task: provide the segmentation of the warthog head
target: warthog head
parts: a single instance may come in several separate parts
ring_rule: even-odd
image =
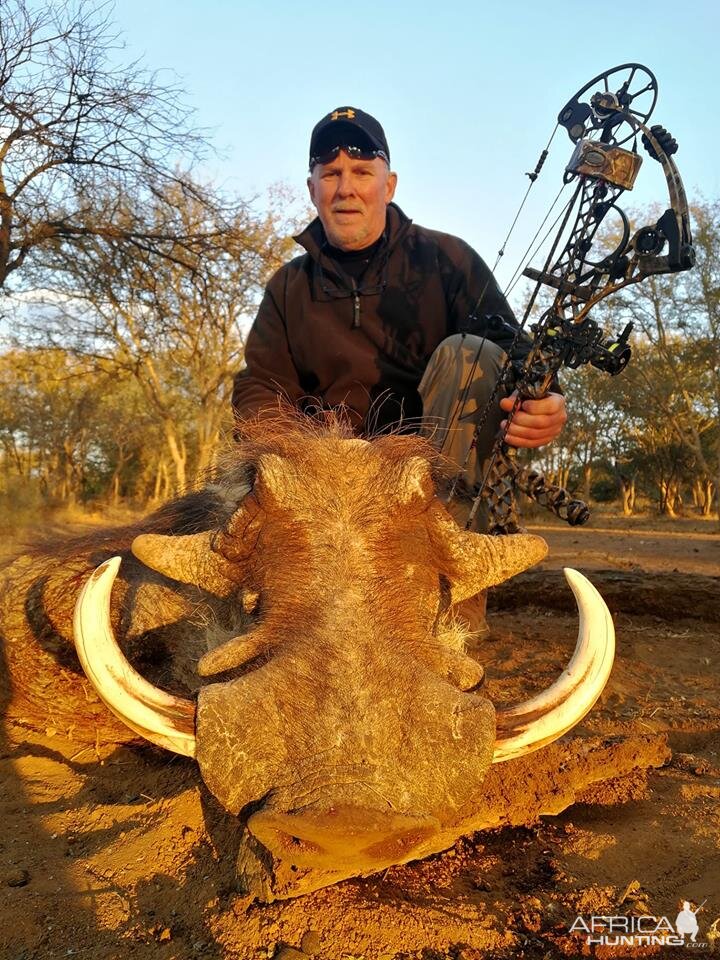
[[[460,530],[437,497],[430,460],[417,439],[394,436],[370,442],[346,437],[339,428],[323,432],[306,428],[267,434],[246,447],[243,471],[248,480],[223,523],[213,530],[185,536],[139,535],[132,551],[145,565],[179,582],[196,584],[251,611],[252,623],[245,632],[212,646],[196,665],[204,681],[196,702],[169,695],[141,678],[120,652],[109,622],[110,595],[120,559],[109,560],[92,574],[77,605],[75,623],[76,644],[84,670],[109,708],[131,728],[161,746],[196,758],[204,781],[223,807],[246,820],[250,842],[296,869],[327,869],[347,875],[366,873],[410,859],[482,796],[482,782],[490,764],[524,754],[561,736],[591,708],[607,678],[613,657],[605,613],[591,587],[576,574],[574,584],[581,608],[580,638],[572,664],[550,691],[512,709],[497,710],[482,692],[483,668],[465,653],[454,615],[454,605],[540,561],[547,549],[542,539],[529,535],[490,537]]]

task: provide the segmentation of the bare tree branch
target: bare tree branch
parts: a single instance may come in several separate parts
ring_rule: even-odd
[[[220,232],[234,214],[217,195],[192,184],[186,171],[209,151],[202,133],[193,126],[181,89],[138,61],[118,64],[122,46],[110,22],[111,5],[80,0],[53,0],[37,9],[26,0],[0,0],[0,289],[10,275],[27,266],[28,257],[38,249],[94,235],[131,243],[149,254],[179,262],[178,246],[197,252],[215,242],[219,235],[191,236],[182,232],[178,219],[168,215],[157,232],[145,232],[131,219],[122,219],[114,197],[131,196],[140,204],[162,194],[170,184],[176,185],[213,210]],[[110,202],[99,210],[96,202],[101,195]]]

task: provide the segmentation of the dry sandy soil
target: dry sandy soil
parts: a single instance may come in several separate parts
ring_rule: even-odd
[[[712,951],[708,930],[720,911],[720,541],[716,524],[684,521],[669,524],[599,519],[577,532],[542,520],[532,528],[550,541],[550,556],[540,569],[491,598],[491,632],[475,652],[487,668],[490,694],[507,701],[547,685],[575,646],[575,609],[558,571],[565,564],[581,569],[598,585],[615,617],[619,652],[608,688],[578,733],[611,738],[666,733],[673,757],[660,769],[596,791],[584,802],[528,826],[489,830],[463,839],[446,853],[288,901],[263,905],[239,896],[234,885],[237,827],[214,810],[192,763],[148,748],[82,748],[53,729],[36,736],[11,725],[1,746],[0,956],[14,960],[77,957],[83,960],[219,958],[235,960],[316,956],[325,960],[474,960],[481,957],[684,956]],[[577,916],[650,914],[675,918],[685,899],[703,907],[697,947],[611,948],[590,947],[568,929]]]

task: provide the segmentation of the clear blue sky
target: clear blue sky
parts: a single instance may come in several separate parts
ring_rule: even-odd
[[[682,3],[660,0],[622,4],[520,2],[405,2],[301,3],[278,0],[116,0],[115,19],[126,38],[129,56],[145,55],[148,66],[172,69],[179,75],[202,126],[211,128],[213,141],[226,157],[212,173],[243,196],[262,194],[272,182],[284,181],[300,194],[304,190],[309,132],[316,121],[335,106],[350,103],[375,114],[385,127],[399,181],[397,201],[416,222],[463,236],[491,263],[526,187],[525,171],[532,169],[563,105],[574,92],[602,70],[631,60],[646,64],[657,76],[661,95],[651,122],[664,123],[679,141],[678,164],[691,200],[701,192],[708,198],[720,197],[720,139],[717,126],[720,4],[711,1]],[[520,253],[560,184],[560,174],[573,148],[564,130],[558,131],[545,172],[534,189],[532,206],[505,261]],[[665,200],[664,180],[658,165],[647,159],[626,206]]]

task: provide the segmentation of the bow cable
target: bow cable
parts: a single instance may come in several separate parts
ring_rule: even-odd
[[[504,255],[506,246],[512,234],[527,200],[530,192],[541,172],[549,153],[550,147],[560,124],[557,122],[544,149],[541,153],[533,171],[526,174],[530,181],[524,196],[501,246],[497,253],[496,259],[479,296],[469,315],[470,319],[474,318],[482,303],[501,259]],[[475,371],[479,362],[485,338],[484,337],[473,361],[462,392],[452,409],[439,449],[441,454],[451,429],[465,404]],[[558,194],[532,240],[531,246],[553,209],[565,184]],[[453,483],[451,495],[452,498],[458,477]],[[513,341],[511,349],[514,349],[517,339],[517,335]],[[456,358],[462,346],[462,340],[456,352]],[[518,271],[513,272],[513,279]]]

